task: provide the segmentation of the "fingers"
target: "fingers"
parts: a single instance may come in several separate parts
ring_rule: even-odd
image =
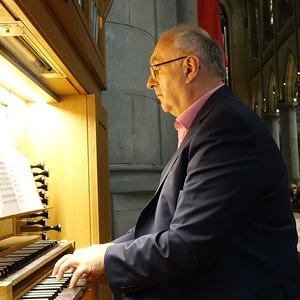
[[[75,287],[78,280],[85,272],[84,273],[85,269],[82,267],[78,267],[74,272],[70,282],[69,287],[71,288]]]
[[[82,248],[77,250],[72,254],[66,255],[59,259],[55,265],[52,274],[57,276],[57,280],[61,280],[64,274],[69,269],[73,274],[69,287],[73,288],[76,284],[80,276],[82,276],[88,280],[96,279],[100,274],[105,273],[104,262],[104,257],[105,251],[109,244],[104,244],[102,245],[94,245],[86,248]]]
[[[52,274],[53,275],[57,275],[58,271],[60,268],[60,267],[65,261],[66,260],[72,256],[73,255],[69,254],[67,255],[66,255],[59,259],[56,263],[53,269]]]
[[[78,268],[79,263],[75,256],[71,255],[66,255],[59,260],[56,265],[58,265],[53,271],[53,275],[56,275],[58,281],[62,279],[65,272],[70,269],[72,271],[76,270],[77,266]]]

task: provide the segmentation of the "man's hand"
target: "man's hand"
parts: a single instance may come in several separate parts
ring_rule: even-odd
[[[64,256],[58,260],[54,267],[52,274],[57,275],[57,279],[60,280],[62,279],[64,272],[70,269],[73,273],[73,275],[70,284],[70,288],[73,288],[76,284],[79,278],[83,277],[90,281],[93,280],[102,275],[105,274],[104,258],[106,250],[113,243],[107,243],[105,244],[93,245],[89,247],[76,250],[73,254],[69,254]]]

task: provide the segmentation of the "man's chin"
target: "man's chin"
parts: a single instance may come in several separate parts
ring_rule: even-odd
[[[168,107],[161,105],[162,110],[167,113],[171,112],[170,111],[170,109]]]
[[[172,115],[173,116],[177,117],[178,116],[173,113],[175,112],[172,112],[171,107],[161,106],[162,110],[166,113],[168,113]]]

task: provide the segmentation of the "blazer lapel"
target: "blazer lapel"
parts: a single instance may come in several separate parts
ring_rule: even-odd
[[[197,115],[195,119],[192,123],[190,128],[186,136],[180,146],[176,151],[167,164],[162,173],[159,185],[155,193],[155,195],[160,188],[171,169],[185,145],[187,144],[193,135],[194,132],[202,121],[210,112],[211,110],[222,98],[232,94],[227,86],[223,86],[210,96],[210,97],[206,102]]]
[[[177,159],[179,154],[179,149],[181,148],[178,148],[169,161],[163,170],[161,176],[160,180],[160,184],[162,183],[169,172],[171,168]]]
[[[225,85],[224,85],[210,96],[209,98],[203,106],[192,123],[190,129],[189,129],[187,134],[180,146],[176,151],[167,164],[162,173],[159,185],[154,194],[152,200],[159,191],[171,169],[185,145],[189,142],[195,131],[198,127],[203,121],[203,120],[211,111],[215,105],[225,97],[226,97],[232,94],[229,88]]]

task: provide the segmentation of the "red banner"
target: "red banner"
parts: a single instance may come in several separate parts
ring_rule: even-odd
[[[220,11],[219,0],[198,0],[198,22],[199,26],[206,30],[211,36],[219,42],[224,50],[224,46],[222,36],[221,26],[220,15]]]

